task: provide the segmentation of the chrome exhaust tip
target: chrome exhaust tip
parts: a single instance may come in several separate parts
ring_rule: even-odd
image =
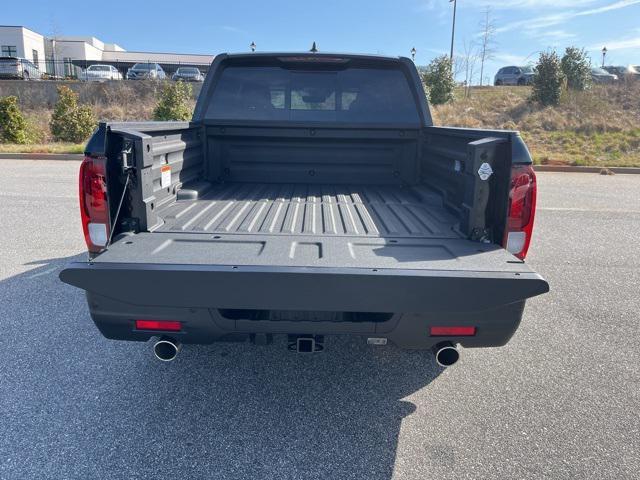
[[[181,343],[169,337],[161,337],[154,345],[154,353],[157,358],[162,361],[167,362],[173,361],[176,357],[182,347]]]
[[[458,362],[460,357],[460,353],[458,349],[450,342],[443,342],[434,346],[433,349],[435,357],[437,364],[443,367],[448,367],[453,365]]]

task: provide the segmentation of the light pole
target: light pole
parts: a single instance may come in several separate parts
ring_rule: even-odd
[[[456,15],[457,5],[457,0],[449,0],[449,3],[453,3],[454,5],[453,15],[452,30],[451,43],[450,58],[450,62],[453,63],[454,46],[455,32]]]
[[[51,39],[52,49],[53,69],[53,76],[56,77],[57,75],[57,70],[56,51],[56,38]]]
[[[606,66],[605,65],[605,61],[606,55],[608,50],[607,49],[605,45],[602,50],[602,67]]]
[[[415,56],[417,52],[415,48],[415,47],[410,50],[412,51],[410,51],[413,62],[415,63]]]
[[[252,43],[250,45],[251,51],[254,52],[255,52],[256,48],[256,44],[252,41]]]

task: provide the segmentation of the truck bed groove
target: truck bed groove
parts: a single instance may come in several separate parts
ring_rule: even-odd
[[[165,223],[155,231],[164,232],[272,234],[295,235],[326,235],[376,237],[404,236],[424,238],[457,238],[458,234],[452,228],[456,222],[455,218],[446,211],[439,196],[428,189],[387,185],[354,185],[278,184],[219,184],[199,200],[180,200],[158,212]]]

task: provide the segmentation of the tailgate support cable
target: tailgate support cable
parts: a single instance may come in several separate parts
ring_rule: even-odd
[[[122,194],[119,202],[115,217],[111,223],[114,228],[112,228],[106,245],[107,249],[111,242],[115,229],[115,226],[119,216],[120,212],[127,190],[130,180],[131,174],[131,170],[128,170],[127,173],[125,184],[123,188]]]
[[[111,224],[112,226],[106,246],[107,249],[111,243],[115,228],[121,209],[131,178],[134,168],[129,158],[133,150],[133,142],[125,142],[123,150],[121,152],[122,172],[126,174],[126,178],[122,193],[115,216]]]

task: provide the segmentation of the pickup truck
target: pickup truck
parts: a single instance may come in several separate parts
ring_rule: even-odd
[[[85,290],[91,316],[101,333],[109,339],[143,341],[155,338],[154,351],[159,360],[174,360],[182,345],[245,339],[261,345],[271,342],[276,334],[286,335],[288,349],[304,354],[323,350],[327,335],[357,335],[372,346],[392,343],[404,349],[434,349],[438,364],[449,367],[459,359],[459,347],[492,347],[506,344],[519,326],[527,299],[548,292],[548,283],[524,262],[531,241],[536,201],[536,179],[528,150],[517,132],[435,127],[415,64],[407,58],[309,53],[256,54],[218,54],[212,64],[190,122],[101,123],[88,143],[80,172],[80,209],[89,260],[68,264],[59,275],[62,281]]]

